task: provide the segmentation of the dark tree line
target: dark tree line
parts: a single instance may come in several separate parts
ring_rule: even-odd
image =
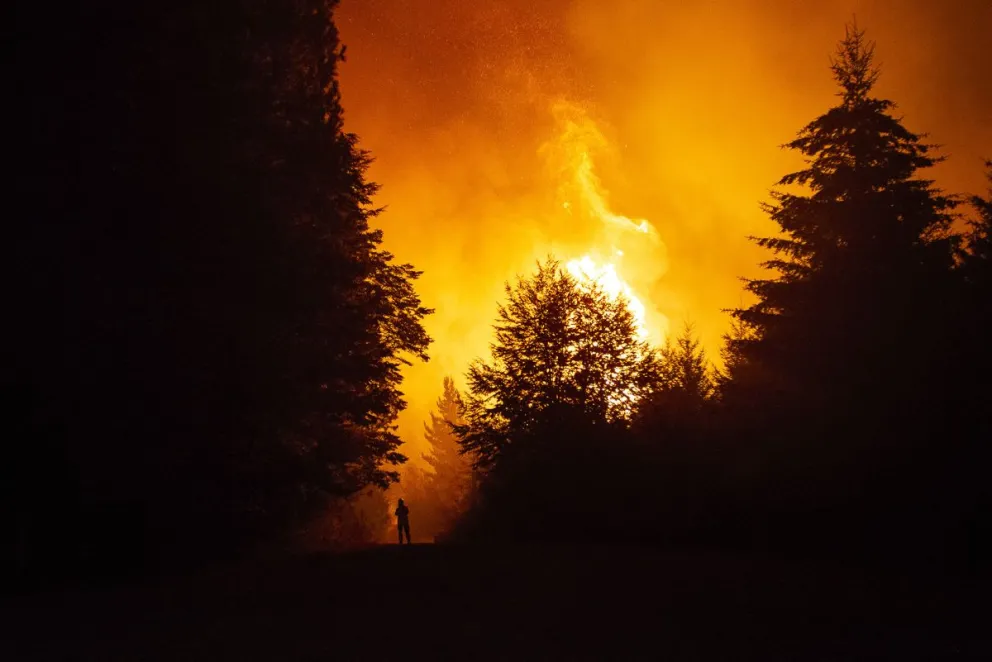
[[[65,566],[73,556],[141,558],[147,551],[166,556],[238,548],[296,526],[330,498],[393,482],[402,457],[393,421],[405,404],[399,388],[401,363],[426,357],[429,339],[420,322],[427,313],[412,285],[419,273],[383,251],[372,198],[377,188],[365,176],[371,158],[344,127],[336,67],[346,57],[332,18],[337,0],[230,0],[208,2],[90,3],[51,13],[25,3],[15,11],[19,127],[16,189],[31,219],[17,236],[14,341],[5,375],[16,410],[16,433],[8,436],[4,502],[10,509],[6,527],[22,562],[49,555]]]
[[[975,218],[966,237],[955,232],[952,224],[966,206],[921,175],[941,158],[925,136],[911,132],[893,112],[894,104],[872,94],[879,72],[873,63],[874,46],[856,26],[850,26],[831,63],[840,102],[810,123],[786,147],[804,155],[806,167],[783,177],[765,210],[781,229],[779,235],[754,240],[770,252],[767,277],[745,282],[755,303],[733,311],[720,374],[710,368],[689,328],[659,354],[637,345],[618,305],[561,276],[553,261],[506,292],[509,303],[499,309],[492,363],[476,363],[468,374],[467,424],[458,429],[464,449],[487,473],[477,506],[462,523],[463,536],[491,536],[626,539],[743,545],[824,553],[979,556],[978,542],[988,529],[992,350],[989,345],[989,235],[990,199],[970,198]],[[587,360],[577,358],[581,347],[590,347],[605,379],[585,380]],[[571,302],[589,301],[590,313],[570,314]]]

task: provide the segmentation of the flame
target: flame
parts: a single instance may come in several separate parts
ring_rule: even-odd
[[[588,254],[578,259],[573,259],[566,264],[567,271],[580,282],[597,283],[612,299],[617,300],[622,296],[626,301],[626,305],[633,315],[636,332],[639,340],[647,341],[650,335],[647,326],[645,305],[635,294],[632,289],[618,274],[615,265],[611,263],[600,265],[595,262]]]
[[[647,219],[634,219],[612,211],[608,201],[608,194],[596,171],[594,153],[606,153],[610,146],[599,127],[582,107],[561,99],[552,105],[552,115],[556,118],[557,135],[540,149],[553,176],[560,182],[558,189],[563,212],[583,223],[590,223],[598,228],[593,241],[580,255],[566,262],[566,270],[580,282],[597,283],[615,300],[623,296],[633,316],[639,340],[661,342],[667,331],[668,319],[655,310],[650,321],[645,297],[638,294],[628,279],[631,275],[640,276],[642,285],[649,285],[665,271],[665,247],[653,225]],[[634,257],[641,256],[640,264],[620,264],[627,253],[617,245],[629,247]]]

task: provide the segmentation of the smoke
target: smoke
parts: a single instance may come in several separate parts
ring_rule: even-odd
[[[550,252],[566,261],[588,258],[600,275],[609,271],[643,304],[649,337],[658,343],[670,325],[692,320],[713,358],[729,322],[722,310],[742,303],[741,277],[758,276],[764,253],[745,238],[775,231],[758,206],[778,179],[801,164],[797,156],[778,147],[835,101],[827,60],[853,14],[876,42],[882,73],[877,92],[896,101],[909,129],[928,133],[949,158],[931,174],[947,192],[984,191],[981,161],[992,154],[992,91],[986,40],[992,21],[992,3],[982,0],[937,3],[926,0],[833,1],[798,3],[787,0],[680,2],[657,0],[489,0],[344,0],[338,18],[349,59],[341,74],[347,126],[377,158],[370,177],[383,186],[377,202],[388,207],[380,219],[388,249],[425,271],[417,290],[437,312],[426,324],[434,340],[431,363],[407,369],[405,387],[410,406],[399,422],[410,456],[419,458],[422,425],[447,373],[460,382],[470,360],[486,354],[503,282],[530,271]]]

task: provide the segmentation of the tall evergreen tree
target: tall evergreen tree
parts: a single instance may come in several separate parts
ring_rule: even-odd
[[[992,431],[992,413],[987,411],[987,404],[992,396],[992,346],[990,330],[992,326],[992,160],[986,163],[989,188],[985,197],[971,195],[970,202],[976,214],[967,237],[967,249],[964,253],[961,267],[965,281],[964,311],[960,318],[965,327],[964,340],[960,352],[963,369],[960,382],[969,386],[964,387],[964,401],[970,403],[969,412],[970,417],[977,416],[985,437]]]
[[[32,295],[23,297],[25,350],[11,371],[25,403],[25,433],[43,450],[24,460],[16,503],[30,505],[56,463],[68,494],[61,501],[80,504],[79,535],[46,521],[42,509],[23,514],[32,531],[62,530],[67,541],[105,535],[87,524],[100,512],[121,512],[112,535],[201,546],[285,528],[330,494],[348,494],[369,483],[384,485],[396,477],[389,464],[403,461],[393,423],[404,403],[399,388],[401,363],[426,356],[429,339],[420,322],[427,313],[412,286],[419,272],[395,261],[381,246],[382,234],[373,227],[375,185],[365,178],[370,159],[344,127],[336,69],[345,56],[333,20],[336,0],[179,2],[92,7],[75,23],[70,10],[47,25],[65,28],[39,62],[38,80],[23,86],[33,166],[25,168],[21,187],[39,201],[37,226],[22,253]],[[60,506],[50,514],[74,519],[71,509]]]
[[[723,335],[720,351],[723,367],[716,375],[715,379],[717,388],[722,396],[732,385],[735,379],[741,376],[742,371],[746,370],[745,348],[755,337],[754,329],[742,320],[735,317],[730,320],[730,330]],[[743,377],[741,381],[747,381]]]
[[[712,368],[707,359],[706,354],[694,332],[693,324],[686,322],[682,332],[673,343],[670,338],[666,340],[666,345],[661,351],[662,377],[662,391],[670,391],[684,395],[685,401],[700,405],[712,396],[715,388],[712,373]]]
[[[465,405],[466,424],[457,428],[464,451],[471,454],[477,467],[490,467],[508,446],[529,437],[548,433],[556,417],[567,411],[593,425],[628,421],[639,403],[659,386],[660,368],[656,351],[637,339],[634,318],[623,299],[612,299],[597,285],[581,284],[550,258],[529,278],[518,277],[516,286],[506,285],[507,303],[499,305],[491,361],[476,360],[468,372],[469,390]]]
[[[964,257],[966,277],[973,283],[987,289],[992,287],[992,159],[986,162],[986,177],[989,182],[989,188],[984,198],[979,195],[970,196],[970,202],[976,214],[976,218],[971,221],[971,229],[967,236],[967,250]]]
[[[844,410],[866,414],[865,406],[892,413],[898,405],[923,398],[920,381],[932,378],[933,365],[920,360],[916,349],[936,341],[945,304],[956,239],[949,231],[955,201],[941,193],[930,180],[916,178],[916,172],[937,163],[932,148],[891,114],[894,103],[871,95],[879,73],[873,62],[874,44],[853,24],[839,46],[831,68],[839,87],[840,103],[807,125],[787,147],[804,154],[808,167],[783,177],[766,210],[783,231],[780,236],[755,239],[776,255],[763,266],[777,273],[775,278],[748,280],[746,288],[758,298],[754,305],[733,311],[734,316],[754,331],[753,336],[734,340],[750,384],[778,403],[811,411]]]
[[[424,436],[430,447],[430,452],[422,456],[434,473],[430,477],[430,485],[436,501],[442,528],[451,524],[457,516],[466,509],[473,485],[473,475],[470,457],[463,454],[454,431],[456,426],[465,424],[460,411],[464,407],[461,396],[450,377],[445,377],[443,383],[443,394],[438,398],[436,411],[430,413],[430,422],[425,424]]]
[[[443,391],[436,403],[436,411],[430,412],[430,422],[424,424],[424,438],[430,445],[430,452],[424,455],[425,462],[438,474],[446,467],[457,465],[456,459],[463,457],[452,431],[452,426],[462,424],[461,410],[464,406],[460,394],[455,386],[452,378],[446,376],[443,381]]]
[[[916,541],[920,530],[950,519],[950,511],[932,507],[952,483],[962,436],[954,431],[961,411],[957,346],[961,337],[955,319],[960,288],[953,267],[960,238],[950,231],[956,201],[918,173],[940,161],[933,148],[890,113],[895,104],[872,94],[880,72],[873,64],[874,46],[856,25],[849,26],[830,67],[839,88],[839,103],[807,125],[787,147],[804,155],[807,166],[782,178],[766,211],[782,230],[778,236],[755,239],[775,255],[763,265],[775,274],[746,282],[757,302],[732,313],[744,326],[729,346],[734,353],[733,382],[723,384],[723,431],[728,439],[746,436],[751,453],[737,455],[761,490],[744,489],[769,526],[793,541],[804,538],[819,547],[866,539],[904,546],[908,536]],[[831,513],[830,517],[811,517],[813,512]]]
[[[639,431],[653,446],[663,445],[666,459],[672,461],[676,450],[699,454],[712,446],[703,439],[703,433],[716,389],[712,368],[691,323],[686,322],[680,335],[673,340],[669,337],[660,353],[660,369],[661,377],[658,389],[646,401],[640,409],[637,420]]]

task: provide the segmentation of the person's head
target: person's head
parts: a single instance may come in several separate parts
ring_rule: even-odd
[[[401,497],[398,501],[398,505],[401,506],[405,505],[404,504],[404,501]]]

